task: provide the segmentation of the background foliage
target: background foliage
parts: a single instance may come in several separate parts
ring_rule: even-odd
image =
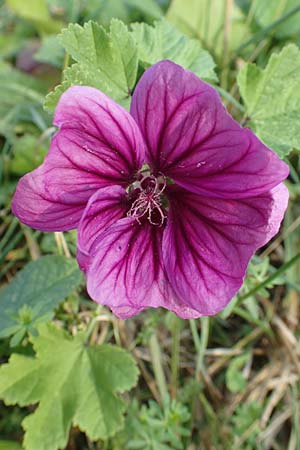
[[[0,0],[0,363],[0,450],[116,450],[123,449],[160,450],[180,449],[195,450],[300,450],[300,312],[299,303],[300,281],[300,200],[299,157],[300,141],[300,0],[142,0]],[[107,310],[90,301],[74,257],[76,250],[76,233],[42,233],[21,225],[10,211],[11,197],[19,177],[38,166],[46,154],[54,129],[51,123],[53,111],[62,92],[74,83],[96,86],[128,109],[135,85],[145,69],[161,59],[170,59],[184,66],[215,86],[231,114],[243,125],[250,127],[290,165],[290,176],[286,183],[290,191],[289,207],[280,234],[252,259],[242,289],[223,312],[216,317],[185,321],[164,310],[149,310],[125,322],[118,320]]]

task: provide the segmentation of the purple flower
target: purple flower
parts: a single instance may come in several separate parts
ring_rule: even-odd
[[[130,113],[95,88],[75,86],[67,90],[62,96],[55,112],[54,123],[59,130],[52,140],[50,150],[43,164],[20,180],[13,201],[13,212],[25,224],[44,231],[61,231],[78,228],[78,263],[86,273],[88,293],[95,301],[109,306],[116,315],[122,318],[133,316],[147,307],[164,307],[184,318],[189,318],[215,314],[223,308],[240,288],[251,256],[277,233],[288,201],[288,191],[281,182],[288,176],[288,167],[248,129],[242,129],[225,110],[216,91],[192,73],[169,61],[161,61],[147,70],[135,88]]]

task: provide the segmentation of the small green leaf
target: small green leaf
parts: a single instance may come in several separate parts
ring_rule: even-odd
[[[243,448],[248,449],[257,449],[258,435],[262,433],[260,421],[264,409],[264,405],[259,403],[256,401],[249,402],[243,402],[237,406],[234,413],[231,418],[231,421],[234,428],[233,430],[236,437],[241,436],[247,436],[247,441],[248,445]]]
[[[72,259],[61,256],[51,256],[43,257],[26,265],[24,269],[20,271],[9,285],[0,291],[0,326],[1,334],[7,329],[21,323],[25,325],[30,322],[23,317],[22,312],[25,305],[33,311],[33,316],[41,316],[54,310],[61,301],[75,289],[79,286],[82,281],[82,276],[76,262]]]
[[[0,395],[8,405],[17,403],[21,406],[40,403],[34,413],[26,417],[22,424],[26,430],[24,442],[25,448],[29,450],[57,450],[66,446],[71,425],[77,426],[93,440],[106,439],[122,428],[124,419],[123,415],[125,407],[124,402],[117,394],[128,390],[134,386],[137,381],[138,371],[134,361],[130,355],[122,349],[111,345],[93,346],[89,347],[85,345],[85,337],[82,333],[73,337],[51,325],[39,327],[39,336],[31,338],[37,357],[28,357],[16,354],[12,355],[8,363],[3,365],[0,370]]]
[[[273,54],[270,59],[265,69],[261,69],[253,64],[246,64],[238,75],[238,85],[246,107],[246,112],[251,121],[250,125],[264,142],[272,148],[282,157],[290,152],[292,148],[300,149],[300,93],[299,89],[300,79],[300,51],[297,46],[292,44],[287,46],[278,54]]]
[[[240,392],[245,388],[246,384],[246,380],[241,371],[241,370],[250,357],[250,353],[247,352],[243,354],[232,359],[230,363],[226,372],[226,384],[228,389],[233,393]]]
[[[195,39],[190,39],[185,36],[167,21],[163,20],[155,23],[154,27],[148,25],[144,23],[140,23],[132,24],[133,35],[138,45],[139,59],[143,62],[146,67],[155,63],[163,59],[169,59],[192,71],[201,78],[212,81],[216,81],[217,77],[214,71],[215,64],[212,58],[208,52],[202,49],[199,41]]]
[[[46,98],[45,107],[49,111],[53,110],[61,94],[70,86],[76,84],[83,84],[95,87],[99,89],[117,101],[125,106],[129,105],[131,92],[136,82],[138,63],[137,47],[133,37],[124,24],[118,20],[112,20],[109,33],[97,23],[91,21],[87,23],[82,27],[77,24],[70,24],[68,28],[64,29],[60,37],[60,41],[65,49],[77,63],[72,66],[65,71],[63,83],[54,92],[49,94]]]
[[[14,334],[10,341],[10,347],[16,347],[20,344],[24,337],[26,333],[26,329],[25,328],[21,328],[18,332]]]

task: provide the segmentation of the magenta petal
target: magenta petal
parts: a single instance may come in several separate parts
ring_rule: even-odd
[[[123,319],[134,316],[147,307],[163,307],[172,311],[184,318],[198,317],[198,312],[178,298],[172,289],[167,279],[163,265],[162,250],[163,227],[151,226],[148,221],[142,224],[131,218],[125,218],[118,221],[107,229],[101,236],[93,247],[90,259],[91,263],[87,269],[87,289],[91,298],[101,304],[109,306],[115,315]]]
[[[91,249],[97,239],[101,238],[102,233],[111,225],[119,219],[125,216],[128,208],[126,197],[126,191],[120,186],[112,186],[100,189],[91,197],[87,205],[78,227],[78,234],[77,257],[78,262],[82,270],[86,270],[88,266]]]
[[[169,176],[176,180],[177,184],[195,193],[220,198],[245,198],[257,196],[275,187],[289,175],[289,167],[270,150],[248,129],[240,129],[236,131],[229,131],[210,138],[199,148],[199,152],[190,157],[185,172],[181,165],[169,171]]]
[[[256,197],[238,200],[217,199],[199,196],[176,188],[169,196],[171,205],[168,222],[163,239],[163,255],[164,263],[171,285],[179,297],[185,300],[186,304],[198,311],[198,316],[214,314],[224,308],[238,290],[242,284],[249,261],[254,252],[277,233],[288,201],[288,193],[285,185],[281,184],[271,191]]]
[[[122,317],[128,317],[128,313],[122,315],[122,311],[134,310],[138,311],[148,306],[160,306],[164,298],[168,296],[169,284],[164,275],[161,254],[162,228],[151,226],[148,221],[141,225],[133,218],[125,218],[120,220],[106,230],[97,244],[93,249],[92,261],[87,272],[87,289],[91,298],[100,303],[108,306],[115,311],[119,310]]]
[[[53,137],[49,152],[43,164],[37,169],[21,178],[17,186],[12,203],[12,211],[21,221],[30,227],[44,231],[61,231],[76,228],[89,198],[97,189],[103,185],[103,181],[92,171],[84,170],[83,160],[80,165],[69,158],[60,150],[61,137],[59,133]],[[73,146],[76,154],[77,148]]]
[[[12,203],[12,211],[19,219],[23,223],[33,228],[45,231],[65,231],[76,227],[79,221],[86,204],[63,201],[56,201],[52,196],[48,194],[44,181],[48,173],[48,168],[44,165],[21,178],[17,186]]]
[[[55,111],[54,122],[61,130],[61,134],[69,140],[69,144],[62,144],[62,150],[71,158],[77,161],[84,160],[83,163],[91,166],[95,172],[101,177],[117,184],[126,184],[140,167],[144,161],[145,153],[143,138],[132,116],[123,108],[97,89],[91,87],[73,86],[66,91],[62,96]],[[80,146],[80,154],[76,151]]]
[[[288,167],[273,152],[260,142],[250,130],[241,128],[226,111],[217,92],[209,85],[201,80],[192,73],[169,61],[162,61],[151,67],[144,73],[135,90],[131,107],[131,113],[137,121],[145,140],[147,148],[146,152],[149,161],[156,172],[161,172],[170,177],[178,184],[193,192],[216,197],[235,198],[252,197],[271,189],[288,176]]]
[[[13,201],[12,209],[16,216],[24,223],[32,227],[45,231],[60,231],[76,228],[89,198],[100,188],[117,184],[127,186],[144,160],[144,143],[139,130],[134,120],[127,111],[111,100],[99,91],[93,88],[75,86],[69,89],[62,95],[55,113],[55,124],[59,126],[60,130],[52,139],[50,150],[43,164],[36,170],[22,178],[19,183]]]

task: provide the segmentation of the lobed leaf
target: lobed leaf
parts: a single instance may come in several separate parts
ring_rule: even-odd
[[[57,305],[68,295],[82,283],[82,275],[75,260],[61,256],[48,255],[27,264],[15,277],[11,283],[0,291],[0,325],[1,335],[4,335],[5,331],[19,322],[18,313],[25,305],[40,316],[54,310]]]
[[[187,35],[199,39],[201,44],[221,60],[224,58],[224,52],[227,47],[229,51],[235,50],[241,42],[251,35],[249,27],[242,12],[235,2],[232,2],[231,11],[231,20],[230,29],[226,31],[226,8],[228,8],[226,0],[173,0],[170,5],[166,15],[167,19]]]
[[[137,77],[138,59],[136,43],[125,25],[120,20],[112,20],[109,33],[97,23],[91,21],[87,23],[82,27],[77,24],[71,24],[68,28],[64,29],[60,37],[60,41],[65,49],[77,63],[69,68],[64,73],[64,79],[62,84],[46,97],[45,106],[46,110],[53,110],[61,94],[70,86],[76,84],[92,86],[99,89],[121,104],[128,105],[131,93]]]
[[[35,358],[15,354],[11,356],[9,363],[3,365],[0,369],[0,397],[8,404],[28,405],[40,402],[35,411],[24,419],[23,425],[26,432],[24,442],[25,450],[56,450],[60,448],[65,448],[68,440],[68,434],[72,425],[77,426],[93,440],[106,439],[116,433],[123,425],[124,402],[117,394],[126,391],[135,385],[137,381],[138,370],[131,356],[122,349],[111,345],[92,346],[88,347],[85,343],[85,334],[79,334],[73,337],[52,325],[42,325],[39,329],[39,336],[31,338],[36,354]]]
[[[82,27],[77,24],[72,24],[61,33],[60,40],[61,44],[76,62],[64,71],[62,84],[56,87],[46,98],[44,106],[49,111],[53,111],[62,93],[72,85],[86,85],[98,88],[123,106],[129,108],[132,93],[138,78],[138,65],[140,61],[145,68],[163,59],[169,59],[193,71],[200,77],[210,81],[217,81],[214,70],[215,64],[209,53],[202,49],[200,44],[197,40],[187,38],[174,27],[166,21],[157,21],[154,27],[144,24],[132,24],[132,32],[120,21],[115,19],[111,21],[109,33],[97,23],[90,21]]]
[[[171,24],[165,20],[156,22],[153,27],[144,23],[136,23],[131,25],[133,35],[137,43],[139,59],[143,62],[146,67],[164,59],[168,59],[192,71],[198,76],[205,80],[214,81],[218,80],[214,71],[215,64],[210,54],[201,47],[199,40],[187,38]]]
[[[300,79],[300,49],[295,45],[291,44],[286,46],[279,54],[272,54],[265,69],[261,69],[254,64],[246,64],[238,75],[238,83],[241,95],[245,103],[246,109],[246,113],[251,120],[250,125],[262,140],[277,152],[282,157],[290,152],[292,148],[300,149],[300,93],[299,89]]]

